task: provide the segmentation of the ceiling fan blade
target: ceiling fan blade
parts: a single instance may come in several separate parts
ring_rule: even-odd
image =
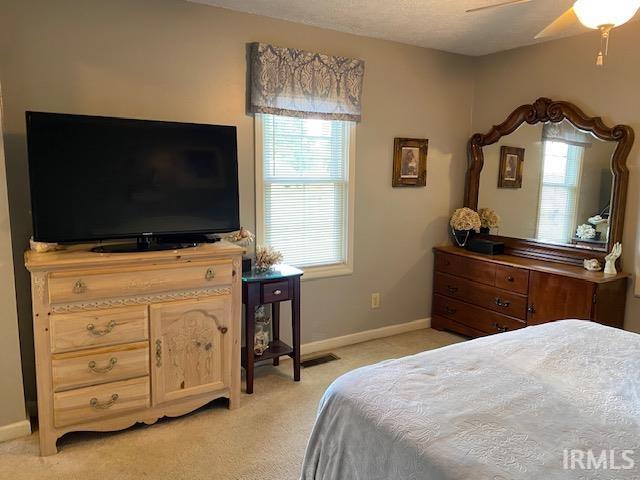
[[[470,13],[489,9],[520,4],[525,3],[532,1],[533,0],[509,0],[499,3],[473,8],[465,10],[466,13]]]
[[[582,26],[572,7],[566,11],[559,17],[556,19],[535,36],[535,39],[538,39],[558,36],[568,31],[575,29],[576,26]],[[585,31],[586,27],[584,27]]]

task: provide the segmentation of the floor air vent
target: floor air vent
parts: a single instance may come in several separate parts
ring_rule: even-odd
[[[326,353],[321,355],[308,357],[301,361],[301,365],[303,368],[307,368],[323,364],[341,359],[338,356],[332,353]]]

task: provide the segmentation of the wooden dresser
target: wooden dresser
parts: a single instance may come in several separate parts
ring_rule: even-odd
[[[605,275],[601,272],[589,272],[580,267],[508,255],[482,255],[452,246],[434,248],[435,261],[432,318],[432,328],[449,330],[471,337],[503,332],[541,323],[568,318],[590,320],[619,328],[623,327],[626,295],[627,274]]]
[[[94,253],[84,246],[58,252],[25,254],[26,267],[31,272],[39,420],[40,450],[42,455],[55,454],[57,438],[68,432],[83,430],[105,431],[122,429],[138,422],[153,423],[160,417],[182,415],[220,397],[228,397],[230,409],[238,406],[240,390],[241,280],[242,248],[222,242],[180,250],[132,253]]]

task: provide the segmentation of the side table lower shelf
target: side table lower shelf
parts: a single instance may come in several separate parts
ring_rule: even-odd
[[[254,362],[259,362],[265,360],[269,360],[283,356],[289,356],[293,358],[294,348],[279,340],[274,340],[269,343],[269,348],[263,352],[263,354],[259,356],[254,353]],[[242,367],[247,368],[247,351],[246,347],[242,347]]]

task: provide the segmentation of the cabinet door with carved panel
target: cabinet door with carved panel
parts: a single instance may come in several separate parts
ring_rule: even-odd
[[[152,402],[157,404],[215,391],[228,387],[230,382],[231,336],[227,331],[231,324],[231,296],[225,295],[213,298],[152,305],[150,316],[152,382]]]

